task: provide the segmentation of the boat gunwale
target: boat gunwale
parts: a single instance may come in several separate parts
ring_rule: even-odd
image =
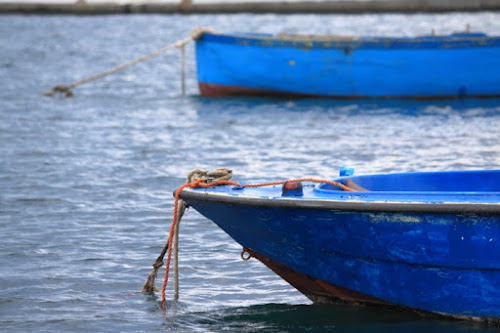
[[[408,37],[403,36],[399,37],[363,37],[331,35],[318,35],[266,34],[224,33],[208,32],[203,34],[199,41],[225,43],[246,46],[307,48],[307,49],[318,48],[331,48],[368,49],[416,49],[433,48],[438,49],[500,47],[500,36],[494,36],[470,34],[461,34],[441,35],[435,36],[431,35]]]
[[[180,194],[180,198],[187,201],[190,199],[201,201],[246,206],[302,209],[354,212],[376,212],[409,213],[462,214],[487,215],[500,215],[500,203],[443,202],[436,203],[416,202],[388,201],[349,201],[326,199],[302,199],[288,198],[236,196],[221,192],[210,192],[205,189],[201,191],[185,188]],[[367,192],[348,192],[352,194],[362,195]]]

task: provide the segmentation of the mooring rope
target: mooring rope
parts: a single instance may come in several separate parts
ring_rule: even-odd
[[[186,75],[185,70],[185,44],[184,44],[179,47],[179,48],[181,52],[181,92],[184,97],[186,89],[185,79]]]
[[[151,53],[147,54],[125,63],[83,79],[79,80],[67,85],[56,85],[49,91],[43,93],[44,96],[51,96],[58,92],[65,93],[65,97],[72,97],[73,93],[71,89],[89,82],[94,81],[110,74],[124,69],[157,56],[178,47],[181,51],[182,73],[182,80],[185,79],[184,69],[185,59],[184,61],[185,53],[184,49],[185,45],[200,38],[204,33],[214,31],[210,28],[194,28],[189,36],[176,42]],[[183,81],[182,83],[183,94],[185,90],[185,83]]]
[[[203,181],[214,181],[229,180],[232,176],[232,170],[222,168],[212,171],[207,171],[200,169],[195,169],[189,172],[186,182],[184,186],[185,187],[198,180]],[[155,281],[159,268],[163,266],[163,260],[166,253],[171,250],[172,238],[169,233],[169,236],[159,256],[153,264],[153,268],[142,288],[142,293],[152,293],[159,290],[155,287]],[[186,203],[176,195],[172,226],[170,233],[174,230],[178,233],[179,227],[175,228],[175,225],[179,225],[182,217],[187,207]],[[176,278],[174,294],[174,299],[178,299],[178,281]],[[178,246],[176,241],[174,253],[174,259],[177,263]],[[174,237],[178,240],[178,235]],[[175,279],[178,274],[174,274]],[[164,282],[164,288],[167,286]]]
[[[153,265],[153,270],[147,279],[141,291],[145,293],[151,293],[158,290],[155,286],[154,282],[159,268],[163,265],[163,258],[167,253],[167,261],[165,271],[165,276],[162,288],[162,306],[164,306],[166,301],[166,289],[169,277],[169,268],[171,259],[172,249],[174,246],[174,270],[174,300],[178,300],[178,233],[180,221],[187,206],[185,202],[180,197],[182,190],[188,187],[193,188],[200,187],[205,188],[223,185],[229,185],[252,188],[276,185],[281,185],[288,181],[295,182],[303,182],[326,183],[340,188],[345,191],[356,191],[356,190],[338,182],[323,179],[311,178],[303,178],[271,182],[254,184],[243,184],[229,180],[232,176],[232,170],[223,168],[212,171],[206,171],[199,169],[192,170],[188,175],[186,183],[179,187],[175,194],[173,218],[168,239],[160,255]],[[174,237],[176,245],[172,246]]]

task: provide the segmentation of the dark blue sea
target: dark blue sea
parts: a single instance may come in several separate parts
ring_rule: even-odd
[[[40,95],[57,84],[68,84],[163,47],[187,36],[194,27],[203,26],[224,32],[239,31],[353,35],[417,35],[463,31],[468,23],[472,30],[500,35],[500,13],[484,13],[361,15],[130,15],[88,16],[2,15],[0,23],[0,332],[445,332],[494,331],[491,327],[476,323],[424,317],[412,313],[338,305],[315,305],[257,261],[241,261],[239,246],[213,224],[191,209],[186,213],[180,227],[180,299],[173,302],[172,283],[168,285],[166,310],[161,309],[161,295],[142,295],[141,288],[165,242],[173,213],[172,191],[183,183],[188,172],[194,168],[213,169],[224,166],[233,169],[235,181],[253,182],[312,176],[326,178],[337,176],[339,166],[353,166],[358,174],[428,170],[500,169],[500,100],[397,101],[393,100],[338,101],[326,99],[202,98],[198,92],[192,43],[186,48],[187,95],[181,93],[180,51],[176,50],[74,89],[74,98],[47,97]],[[156,286],[161,287],[164,273],[161,269]]]

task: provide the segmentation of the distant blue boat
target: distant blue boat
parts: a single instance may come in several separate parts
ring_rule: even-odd
[[[318,96],[344,99],[367,98],[389,98],[436,99],[474,97],[484,98],[500,96],[500,37],[490,37],[481,33],[460,33],[444,36],[402,37],[398,38],[376,37],[354,38],[355,37],[282,35],[204,33],[196,43],[197,73],[201,95],[208,96],[252,95]]]
[[[257,258],[314,302],[341,302],[403,308],[466,319],[500,321],[500,170],[475,171],[425,172],[358,176],[343,176],[333,180],[351,188],[353,192],[344,191],[330,183],[287,182],[283,185],[254,188],[228,185],[205,189],[199,188],[182,190],[180,197],[196,210],[213,221],[243,247],[247,255]]]

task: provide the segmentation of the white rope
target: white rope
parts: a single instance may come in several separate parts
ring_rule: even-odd
[[[198,39],[206,32],[212,32],[212,28],[194,28],[189,37],[185,38],[151,53],[145,55],[125,63],[107,70],[72,83],[67,85],[56,85],[49,91],[43,93],[44,96],[52,96],[54,93],[59,92],[65,93],[66,97],[70,97],[74,95],[71,89],[83,84],[93,81],[113,73],[129,67],[157,56],[175,48],[180,48],[182,53],[184,53],[184,46],[190,42]],[[184,64],[184,54],[182,61]]]
[[[184,43],[181,47],[180,45],[181,57],[181,90],[183,97],[185,94],[186,89],[185,80],[185,76],[186,78],[185,71],[185,46]]]
[[[179,248],[178,250],[179,238],[179,234],[180,222],[187,206],[187,205],[181,198],[179,201],[179,207],[178,211],[176,224],[174,230],[173,248],[174,262],[174,297],[173,299],[177,301],[179,298],[179,279],[178,256]],[[188,174],[187,181],[189,183],[201,178],[206,180],[207,182],[211,182],[221,180],[229,180],[232,176],[232,170],[225,168],[219,168],[212,171],[207,171],[199,169],[194,169]]]
[[[178,254],[179,226],[183,215],[188,205],[181,199],[179,199],[176,220],[174,230],[174,239],[171,240],[173,244],[169,244],[168,239],[159,256],[153,264],[153,269],[147,278],[142,288],[142,293],[152,293],[158,290],[155,285],[155,281],[159,268],[163,266],[163,259],[170,246],[173,246],[174,260],[174,300],[178,300],[179,296]],[[213,171],[207,171],[199,169],[195,169],[189,172],[186,183],[189,183],[201,178],[208,182],[223,180],[229,180],[232,176],[232,170],[224,168],[220,168]]]

